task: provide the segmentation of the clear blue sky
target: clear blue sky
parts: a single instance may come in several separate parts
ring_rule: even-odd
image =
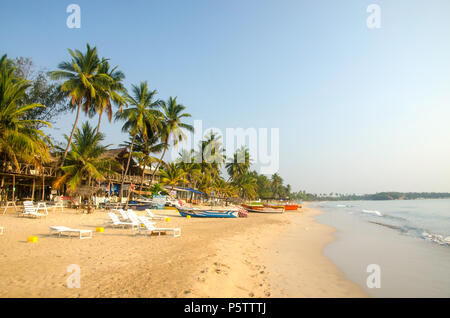
[[[381,191],[450,191],[450,0],[406,0],[384,1],[366,0],[293,1],[219,0],[161,1],[10,1],[2,3],[0,14],[0,53],[6,52],[9,57],[23,56],[31,57],[37,66],[53,70],[62,60],[68,60],[67,48],[84,49],[86,42],[96,45],[101,56],[108,57],[126,73],[126,86],[146,79],[160,93],[159,97],[177,96],[195,118],[203,120],[203,126],[224,129],[228,127],[280,128],[280,173],[293,189],[320,192],[363,193]],[[81,6],[81,29],[66,28],[66,8],[71,2]],[[381,6],[381,29],[368,29],[366,8],[372,2]],[[108,142],[116,145],[126,138],[120,132],[120,124],[109,124],[104,121],[103,128]],[[73,114],[63,115],[51,134],[56,135],[70,132]]]

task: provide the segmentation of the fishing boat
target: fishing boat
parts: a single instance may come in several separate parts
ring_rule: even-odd
[[[279,209],[281,208],[285,208],[285,205],[279,204],[281,205],[268,204],[264,204],[264,207],[271,208]]]
[[[244,204],[242,205],[248,212],[255,213],[283,213],[285,209],[283,208],[285,207],[267,207],[263,205],[248,205]]]
[[[298,204],[292,203],[288,203],[286,204],[282,204],[278,205],[274,204],[264,204],[264,207],[273,208],[284,208],[286,210],[298,210],[299,206]]]
[[[152,207],[152,202],[144,201],[131,200],[128,205],[130,209],[131,208],[136,210],[140,210],[151,209]]]
[[[286,204],[285,206],[285,210],[298,210],[299,206],[298,204]]]
[[[237,218],[239,212],[234,210],[210,210],[202,209],[186,208],[182,208],[178,207],[177,209],[181,216],[185,217],[189,215],[189,216],[193,217],[214,218]]]

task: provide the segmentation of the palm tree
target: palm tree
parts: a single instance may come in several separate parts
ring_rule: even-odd
[[[170,97],[167,102],[162,102],[161,106],[163,111],[162,114],[162,126],[160,132],[161,137],[165,145],[162,155],[152,175],[152,182],[155,175],[159,168],[161,162],[162,162],[169,145],[169,138],[173,137],[173,142],[174,146],[181,142],[185,137],[183,130],[185,129],[191,132],[195,131],[194,130],[193,126],[182,121],[184,117],[191,117],[191,114],[182,112],[187,108],[183,105],[177,103],[177,98]]]
[[[36,128],[39,125],[45,125],[51,127],[50,123],[40,120],[26,119],[29,112],[38,107],[45,107],[44,105],[36,104],[22,105],[22,100],[28,87],[30,87],[29,82],[14,75],[15,69],[10,60],[5,55],[0,58],[0,153],[2,153],[13,162],[17,169],[19,168],[19,159],[28,162],[33,162],[37,164],[48,159],[49,155],[49,148],[47,144],[49,140],[42,131]]]
[[[230,180],[235,180],[244,174],[247,173],[251,165],[251,160],[249,152],[246,147],[243,146],[235,152],[233,156],[225,166],[230,177]]]
[[[221,137],[211,131],[199,144],[199,149],[196,154],[195,161],[200,163],[202,174],[209,174],[213,182],[220,177],[220,169],[222,165],[225,160],[224,150],[222,147]]]
[[[214,184],[213,179],[211,174],[202,174],[198,181],[197,182],[197,188],[201,191],[205,193],[210,194],[213,189],[214,191]]]
[[[279,175],[280,174],[276,173],[271,176],[272,185],[272,194],[275,196],[273,197],[279,198],[282,191],[281,187],[282,189],[283,180]]]
[[[104,139],[104,135],[97,132],[95,128],[91,127],[87,121],[82,125],[82,129],[77,128],[74,136],[74,140],[64,165],[61,169],[64,173],[54,183],[54,188],[59,188],[65,183],[69,190],[73,191],[84,182],[90,187],[93,181],[98,182],[105,180],[105,176],[114,173],[114,169],[120,166],[115,160],[105,157],[103,157],[109,146],[100,145]],[[70,139],[66,134],[66,139]]]
[[[101,65],[99,69],[99,73],[108,75],[111,80],[106,81],[104,89],[98,91],[96,97],[95,103],[95,107],[91,108],[90,112],[92,116],[94,112],[99,114],[99,118],[97,127],[97,131],[100,132],[100,128],[103,111],[107,113],[108,119],[111,122],[113,114],[112,105],[112,101],[118,106],[120,111],[125,104],[125,100],[121,93],[123,94],[127,92],[122,82],[125,77],[124,73],[119,70],[117,70],[117,66],[113,68],[110,68],[109,61],[106,59],[102,59]]]
[[[237,188],[240,196],[241,197],[245,199],[251,199],[256,197],[257,195],[256,188],[257,190],[257,181],[255,177],[250,173],[247,173],[240,176],[240,177],[233,181],[233,185]]]
[[[165,146],[164,143],[160,142],[159,136],[148,128],[148,137],[143,137],[141,133],[136,136],[134,148],[135,150],[132,154],[133,157],[136,158],[139,164],[142,168],[142,171],[140,188],[141,192],[143,189],[144,178],[145,172],[145,167],[152,167],[153,163],[158,162],[160,159],[150,154],[156,154],[161,152]],[[124,145],[129,148],[130,148],[132,140],[130,142],[126,142]]]
[[[73,136],[76,130],[81,107],[87,113],[95,102],[98,91],[105,90],[112,78],[107,75],[98,71],[103,66],[99,57],[98,58],[96,47],[92,47],[87,43],[85,53],[78,50],[68,50],[71,56],[71,61],[61,62],[58,66],[59,70],[50,72],[50,77],[54,80],[65,80],[61,86],[62,90],[69,93],[72,107],[77,109],[76,115],[70,137],[68,139],[68,143],[63,155],[61,163],[61,167],[63,166],[72,142]]]
[[[157,94],[157,90],[150,91],[147,82],[141,82],[139,86],[135,85],[132,85],[132,89],[133,95],[125,94],[125,100],[131,107],[125,109],[121,112],[116,112],[116,120],[126,120],[121,130],[124,132],[128,132],[132,138],[129,150],[129,154],[126,167],[122,177],[120,199],[122,201],[125,176],[127,175],[133,151],[133,147],[137,136],[139,134],[144,138],[148,137],[149,133],[154,133],[158,131],[160,113],[157,109],[161,104],[160,100],[154,100],[155,95]]]
[[[193,150],[189,151],[184,151],[179,154],[180,156],[177,160],[177,165],[186,172],[187,176],[186,174],[187,184],[190,186],[195,187],[195,183],[201,176],[201,168],[199,164],[194,162],[193,154]]]
[[[174,162],[168,164],[167,163],[165,168],[159,171],[160,179],[161,184],[171,186],[172,190],[175,185],[183,184],[187,182],[186,177],[186,172],[179,168]]]

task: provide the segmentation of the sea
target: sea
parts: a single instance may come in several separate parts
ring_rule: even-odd
[[[334,227],[337,231],[335,235],[337,239],[324,248],[324,254],[334,262],[350,280],[361,286],[371,297],[450,297],[450,199],[423,200],[367,201],[332,201],[310,203],[309,207],[316,208],[325,213],[316,217],[318,222]]]

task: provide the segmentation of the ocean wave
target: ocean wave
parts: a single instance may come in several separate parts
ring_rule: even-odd
[[[401,226],[398,226],[390,224],[383,223],[371,221],[368,221],[371,223],[386,227],[393,229],[398,230],[402,232],[406,232],[405,231]]]
[[[384,215],[380,212],[375,210],[367,210],[363,209],[362,212],[365,213],[374,214],[381,217],[382,216]]]
[[[444,237],[443,235],[430,233],[426,232],[423,232],[422,235],[423,238],[427,240],[432,241],[441,245],[450,245],[450,236]]]

